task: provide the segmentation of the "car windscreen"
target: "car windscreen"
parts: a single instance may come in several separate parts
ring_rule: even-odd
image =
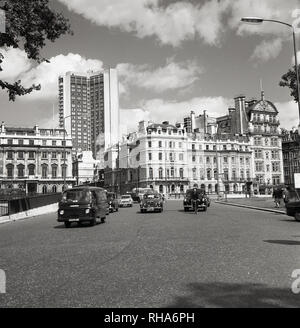
[[[144,199],[158,199],[159,197],[159,195],[151,194],[145,194],[144,197]]]
[[[186,195],[186,197],[190,197],[192,196],[194,191],[192,190],[187,190]],[[197,194],[200,195],[200,194],[203,195],[205,194],[205,191],[201,189],[197,189]]]
[[[91,201],[91,195],[90,191],[86,190],[68,190],[63,193],[62,201],[69,202],[82,203],[86,203]]]
[[[130,194],[129,196],[124,195],[126,196],[121,196],[121,199],[130,199],[131,198]]]

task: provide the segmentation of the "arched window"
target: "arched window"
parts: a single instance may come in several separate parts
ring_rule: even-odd
[[[66,166],[65,164],[61,166],[62,176],[64,179],[66,177],[67,171],[67,164]]]
[[[212,185],[210,183],[208,186],[208,193],[212,193]]]
[[[153,168],[150,167],[149,170],[149,179],[153,179]]]
[[[163,169],[161,166],[159,169],[159,179],[163,179]]]
[[[52,178],[57,178],[57,165],[52,165]]]
[[[184,177],[184,172],[183,168],[180,168],[180,172],[179,170],[180,174],[180,178],[183,179]]]
[[[159,188],[159,192],[162,193],[163,193],[163,185],[160,185]]]
[[[57,187],[55,184],[52,188],[52,192],[55,193],[57,193]]]
[[[215,193],[219,193],[218,192],[219,187],[218,184],[215,184]]]
[[[210,180],[211,180],[211,169],[208,169],[207,172],[207,179]]]
[[[174,171],[175,173],[174,168],[174,167],[171,167],[171,177],[174,177]]]
[[[9,178],[13,178],[14,174],[14,166],[12,164],[8,164],[6,167],[7,171],[7,177]]]
[[[44,164],[42,166],[42,178],[45,179],[48,177],[48,165]]]
[[[21,164],[17,166],[18,173],[18,177],[20,178],[24,177],[24,167],[25,169],[24,165]]]
[[[183,193],[184,193],[184,185],[180,185],[180,192]]]
[[[193,168],[193,178],[195,181],[197,177],[196,172],[196,168]]]
[[[47,187],[45,184],[42,189],[42,193],[45,194],[47,193]]]
[[[237,193],[238,191],[238,185],[236,184],[234,184],[233,189],[234,193]]]
[[[30,173],[27,173],[31,176],[35,175],[35,165],[31,164],[28,166],[28,172]]]
[[[175,185],[173,183],[171,187],[171,192],[174,193],[175,191]]]
[[[214,180],[218,180],[218,171],[216,170],[214,170]]]
[[[205,184],[201,184],[201,189],[206,190],[206,188]]]

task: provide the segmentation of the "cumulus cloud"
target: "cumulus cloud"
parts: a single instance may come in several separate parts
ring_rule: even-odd
[[[259,45],[257,45],[251,57],[252,61],[257,59],[262,62],[266,62],[270,59],[276,58],[279,54],[282,48],[282,40],[281,38],[277,38],[272,40],[267,41],[263,40]]]
[[[49,59],[51,63],[43,62],[34,66],[34,62],[29,60],[24,50],[10,48],[6,50],[1,48],[0,53],[4,54],[3,70],[0,74],[0,79],[7,79],[8,81],[21,80],[22,84],[27,87],[31,86],[33,84],[41,84],[41,91],[35,91],[21,98],[27,100],[56,98],[57,94],[58,76],[68,71],[73,71],[81,73],[86,72],[89,70],[95,70],[95,71],[103,69],[103,65],[102,61],[94,59],[88,59],[78,54],[70,53],[66,55],[58,55]]]
[[[295,126],[296,127],[298,127],[299,116],[298,111],[298,106],[296,102],[292,101],[287,101],[289,102],[279,102],[274,104],[277,108],[279,112],[280,126],[283,128],[290,129]]]
[[[17,78],[20,74],[25,72],[29,69],[31,68],[32,63],[27,57],[26,53],[18,48],[0,48],[0,52],[3,56],[4,57],[3,62],[1,65],[3,71],[0,72],[0,79],[3,79],[8,81],[11,82]]]
[[[132,86],[152,90],[159,93],[164,91],[182,88],[189,86],[198,80],[202,70],[194,61],[189,61],[178,63],[173,62],[173,59],[168,58],[166,66],[154,69],[147,65],[135,65],[127,63],[118,64],[117,69],[123,89],[128,89],[128,86]]]
[[[29,99],[52,98],[57,97],[57,91],[58,79],[59,75],[63,74],[69,71],[73,71],[81,73],[87,72],[89,70],[100,70],[104,67],[102,61],[94,59],[88,59],[78,54],[69,53],[68,55],[60,55],[50,58],[50,63],[43,62],[37,66],[32,68],[24,74],[21,74],[20,77],[24,85],[28,86],[32,84],[41,84],[42,90],[37,92],[33,92],[24,98]]]
[[[170,101],[157,98],[148,100],[143,102],[140,109],[122,109],[122,118],[128,123],[128,131],[133,131],[137,129],[137,125],[139,121],[144,120],[148,121],[161,122],[166,120],[172,122],[170,123],[182,122],[183,118],[189,114],[192,109],[198,115],[202,114],[203,110],[207,110],[207,114],[216,117],[227,114],[227,108],[233,105],[233,100],[222,97],[197,97],[184,101]]]
[[[227,6],[227,1],[210,0],[201,5],[199,4],[193,4],[187,1],[180,1],[174,2],[165,6],[161,6],[162,1],[158,0],[96,0],[58,0],[63,3],[71,10],[82,15],[96,24],[110,28],[117,28],[127,32],[133,33],[140,38],[155,36],[161,44],[169,44],[177,47],[182,41],[194,39],[195,37],[203,39],[207,44],[218,44],[223,25],[221,17]]]

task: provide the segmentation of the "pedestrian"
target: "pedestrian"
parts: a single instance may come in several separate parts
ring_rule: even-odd
[[[291,196],[290,195],[290,187],[288,186],[286,186],[283,191],[283,200],[285,204],[289,202]]]
[[[283,196],[283,192],[281,188],[277,187],[278,188],[275,188],[273,192],[273,196],[275,204],[275,207],[278,208],[279,208],[280,204],[280,202]]]

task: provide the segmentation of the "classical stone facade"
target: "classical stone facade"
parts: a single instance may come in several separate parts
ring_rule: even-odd
[[[293,129],[292,131],[285,131],[282,135],[282,143],[283,157],[284,179],[286,185],[294,186],[294,173],[300,173],[300,137],[297,129]]]
[[[283,182],[282,149],[277,108],[269,101],[265,101],[263,92],[260,100],[253,100],[246,102],[244,96],[235,97],[235,108],[229,108],[228,115],[217,118],[209,117],[206,112],[196,117],[193,111],[189,117],[184,117],[184,122],[173,125],[168,122],[160,124],[143,121],[139,123],[138,131],[129,135],[126,140],[109,149],[105,156],[105,185],[118,191],[128,191],[136,187],[150,187],[162,193],[182,193],[195,184],[211,193],[223,192],[232,193],[244,192],[248,186],[252,184],[252,191],[259,193],[270,193],[273,186]]]
[[[72,139],[64,134],[64,130],[60,129],[40,129],[37,125],[33,128],[21,128],[7,127],[6,127],[3,121],[0,127],[0,181],[1,189],[11,189],[11,188],[24,190],[28,193],[38,193],[61,192],[63,187],[65,173],[67,186],[72,186],[75,182],[72,176]]]

